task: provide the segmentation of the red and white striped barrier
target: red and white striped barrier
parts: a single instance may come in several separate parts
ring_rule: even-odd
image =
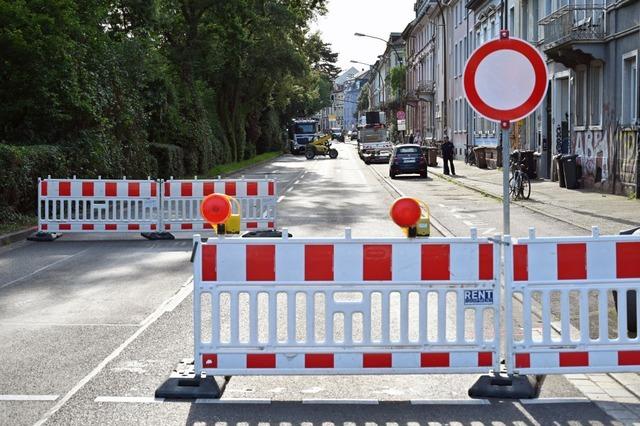
[[[232,196],[240,202],[241,208],[241,230],[245,231],[258,230],[276,230],[276,216],[277,194],[276,183],[275,179],[230,179],[208,180],[175,180],[162,181],[162,227],[165,232],[198,231],[211,229],[211,225],[205,222],[200,213],[200,203],[204,197],[215,192]],[[238,213],[235,205],[233,205],[234,213]]]
[[[505,270],[507,311],[507,364],[509,371],[524,374],[550,374],[555,373],[640,371],[640,339],[633,333],[628,333],[627,317],[633,317],[637,323],[637,298],[640,293],[640,238],[636,236],[600,236],[595,227],[592,237],[538,238],[532,229],[529,238],[521,239],[506,254],[506,265],[512,265]],[[522,314],[514,310],[514,297],[522,301]],[[617,310],[614,306],[614,294],[617,298]],[[635,303],[628,303],[630,297],[635,299]],[[626,311],[630,305],[635,313]]]
[[[138,180],[80,179],[54,179],[49,178],[38,180],[38,231],[44,233],[73,232],[156,232],[158,227],[160,190],[158,182],[151,180]]]
[[[481,238],[382,239],[358,239],[347,237],[340,239],[292,239],[284,232],[280,239],[263,238],[249,239],[213,238],[201,244],[199,235],[193,238],[198,245],[194,266],[194,323],[196,376],[203,370],[209,375],[308,374],[483,373],[499,366],[499,246]]]

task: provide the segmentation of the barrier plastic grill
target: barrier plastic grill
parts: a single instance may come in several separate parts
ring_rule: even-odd
[[[334,239],[320,238],[307,239],[281,238],[212,238],[202,244],[198,235],[193,238],[198,245],[194,263],[194,325],[196,374],[205,371],[209,375],[357,374],[439,373],[482,373],[499,367],[499,246],[474,234],[470,238],[390,239],[355,239],[348,230],[345,238]]]
[[[215,192],[232,196],[240,202],[241,208],[241,231],[264,230],[276,230],[276,219],[277,191],[275,179],[177,180],[162,181],[162,227],[165,232],[198,231],[211,229],[210,224],[206,223],[201,216],[199,209],[201,201],[205,196]],[[238,213],[235,205],[233,205],[234,213]]]
[[[531,230],[528,238],[519,240],[507,253],[505,274],[507,310],[507,364],[509,372],[530,374],[574,373],[640,371],[640,340],[630,328],[637,330],[637,300],[640,289],[640,239],[636,236],[600,236],[595,228],[591,237],[541,238],[535,236],[535,230]],[[636,324],[628,324],[628,318],[633,318]],[[628,312],[629,307],[636,312]]]
[[[154,232],[158,229],[160,192],[158,182],[151,180],[128,180],[124,178],[120,180],[98,179],[48,179],[38,179],[38,231],[47,233],[68,232]]]

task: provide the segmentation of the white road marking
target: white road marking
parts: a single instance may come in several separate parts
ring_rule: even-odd
[[[379,400],[373,399],[303,399],[302,402],[304,404],[342,404],[365,405],[379,405]]]
[[[113,403],[160,403],[164,402],[164,398],[146,397],[133,397],[103,396],[99,396],[95,398],[94,402]]]
[[[452,399],[444,399],[440,400],[437,399],[433,400],[412,400],[409,402],[413,405],[489,405],[490,403],[488,400],[482,399],[458,400]]]
[[[215,399],[206,399],[196,399],[195,402],[197,404],[271,404],[272,400],[268,398],[237,398]]]
[[[299,184],[300,182],[299,178],[298,180],[295,181],[294,184],[295,185]]]
[[[285,195],[281,195],[277,200],[278,203],[285,199]]]
[[[290,192],[293,188],[294,187],[290,187],[284,192]]]
[[[68,260],[73,258],[88,251],[90,249],[85,249],[81,251],[74,254],[58,260],[52,263],[38,269],[26,275],[19,278],[13,280],[7,283],[0,285],[0,289],[2,289],[12,285],[23,280],[39,273],[51,267]]]
[[[35,423],[35,426],[41,426],[53,415],[57,412],[77,393],[89,382],[101,372],[107,365],[121,354],[130,344],[167,311],[178,304],[191,293],[192,287],[193,275],[185,283],[180,290],[164,302],[151,314],[144,320],[140,328],[111,353],[90,372],[78,382],[51,408]],[[184,291],[185,287],[190,290]]]
[[[528,399],[522,399],[518,401],[524,405],[549,404],[558,404],[581,403],[589,403],[592,401],[588,398],[582,397],[566,398],[560,397],[555,398],[550,398]]]
[[[0,322],[0,326],[16,326],[27,327],[31,326],[36,327],[44,326],[67,327],[139,327],[141,324],[127,323],[118,324],[116,323],[64,323],[42,322]]]
[[[474,223],[470,221],[464,220],[463,223],[469,227],[474,227],[475,225]]]
[[[25,395],[17,394],[13,395],[9,394],[4,395],[0,394],[0,401],[54,401],[58,399],[59,395]]]

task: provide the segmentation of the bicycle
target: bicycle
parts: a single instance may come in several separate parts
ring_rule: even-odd
[[[512,200],[525,199],[529,199],[531,191],[531,186],[529,178],[526,172],[526,166],[520,162],[520,158],[510,158],[510,166],[511,176],[509,183],[510,196]]]
[[[472,147],[468,147],[467,150],[465,157],[465,163],[469,165],[474,166],[476,165],[476,160],[475,153]]]

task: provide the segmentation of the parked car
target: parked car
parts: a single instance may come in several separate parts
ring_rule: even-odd
[[[331,128],[331,132],[332,138],[340,142],[344,142],[344,136],[341,128]]]
[[[403,144],[401,145],[396,145],[393,150],[389,163],[390,164],[389,175],[392,179],[401,174],[419,174],[422,178],[427,178],[427,161],[421,149],[420,145],[414,144]]]

